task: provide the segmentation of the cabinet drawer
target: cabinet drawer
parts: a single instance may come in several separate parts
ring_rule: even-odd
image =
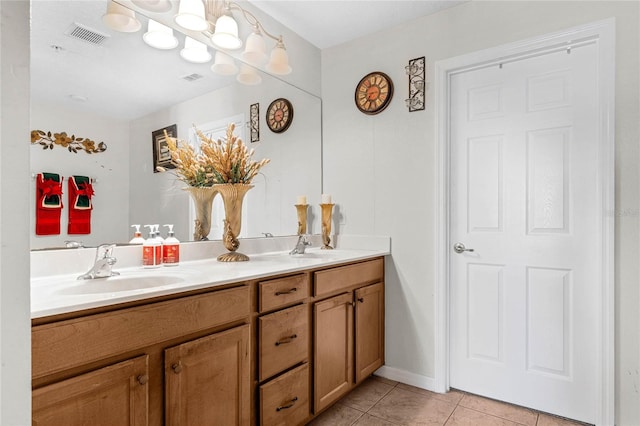
[[[384,260],[380,258],[369,261],[320,271],[314,273],[314,295],[317,296],[332,293],[349,287],[368,284],[383,280],[384,276]]]
[[[301,305],[260,317],[258,321],[259,333],[259,379],[262,381],[298,363],[308,359],[309,341],[308,305]]]
[[[265,281],[259,282],[259,311],[263,312],[271,310],[302,300],[308,296],[309,290],[309,282],[307,274],[299,274],[297,275]]]
[[[250,309],[249,286],[244,286],[231,289],[223,290],[99,314],[38,326],[32,328],[32,378],[38,378],[147,346],[243,319],[249,315]]]
[[[288,426],[300,425],[309,417],[309,368],[307,363],[301,366],[265,384],[260,387],[260,424],[263,426],[275,426],[279,425]]]

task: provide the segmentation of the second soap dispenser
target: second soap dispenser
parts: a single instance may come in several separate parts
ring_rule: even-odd
[[[173,229],[173,224],[163,225],[168,228],[168,233],[166,238],[163,243],[163,266],[177,266],[179,263],[180,242],[175,236]]]

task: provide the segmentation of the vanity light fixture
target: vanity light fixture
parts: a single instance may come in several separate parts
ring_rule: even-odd
[[[268,32],[255,16],[236,2],[224,0],[179,0],[178,13],[173,19],[177,25],[191,31],[198,32],[210,39],[212,44],[219,49],[216,53],[215,61],[211,68],[213,72],[223,75],[238,74],[238,68],[233,58],[227,52],[241,48],[244,44],[238,33],[238,23],[232,14],[237,11],[253,29],[247,38],[241,57],[244,62],[250,66],[242,68],[241,74],[237,75],[237,80],[244,84],[259,84],[263,78],[256,72],[262,67],[271,74],[285,75],[292,72],[282,35],[276,36]],[[160,22],[168,23],[166,19],[148,20],[148,30],[143,36],[144,41],[152,47],[165,50],[175,48],[179,43],[172,28]],[[212,58],[205,45],[198,41],[196,35],[185,36],[185,45],[180,54],[187,61],[201,63],[207,62]],[[167,0],[131,0],[137,7],[159,14],[171,11],[171,3]],[[275,45],[269,55],[267,51],[265,36],[275,41]]]
[[[204,3],[200,0],[180,0],[178,13],[174,18],[175,22],[180,26],[186,29],[194,31],[204,31],[208,29],[209,25],[206,19]]]
[[[196,40],[190,37],[186,36],[185,39],[184,48],[180,52],[180,56],[184,59],[189,62],[196,63],[204,63],[208,62],[212,59],[212,55],[208,51],[207,46],[203,43]]]
[[[425,56],[413,59],[409,61],[409,65],[405,67],[409,82],[409,97],[405,101],[410,113],[411,112],[425,109]]]
[[[268,72],[283,75],[288,74],[292,71],[282,36],[276,36],[268,32],[256,17],[237,3],[232,1],[207,0],[209,16],[217,17],[214,27],[214,32],[211,36],[212,43],[217,47],[227,50],[237,50],[244,44],[238,35],[238,25],[233,16],[233,11],[239,11],[241,16],[250,24],[253,29],[252,33],[248,36],[242,56],[243,60],[255,66],[261,66],[267,59],[267,51],[264,36],[271,38],[276,44],[271,53],[269,62],[266,67]]]
[[[149,18],[148,25],[148,31],[143,36],[143,40],[149,45],[158,49],[167,50],[175,48],[179,43],[177,38],[175,37],[171,28]]]
[[[111,0],[110,0],[107,6],[107,13],[102,17],[103,23],[113,30],[121,32],[137,32],[141,27],[141,23],[136,17],[135,12]]]

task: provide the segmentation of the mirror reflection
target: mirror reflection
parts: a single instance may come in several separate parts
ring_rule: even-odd
[[[31,174],[52,173],[62,177],[62,207],[59,213],[59,234],[36,235],[36,178],[32,178],[31,247],[35,249],[65,246],[65,241],[80,241],[88,247],[107,242],[127,243],[133,236],[132,224],[173,224],[176,235],[182,242],[192,240],[193,228],[191,202],[180,181],[170,172],[154,173],[153,132],[174,125],[179,139],[190,140],[193,126],[213,132],[224,129],[229,122],[236,122],[237,133],[249,147],[255,149],[254,159],[268,158],[272,160],[253,181],[254,187],[245,198],[241,237],[258,237],[296,234],[297,218],[294,205],[298,196],[307,195],[310,205],[317,204],[321,190],[321,102],[319,98],[280,79],[258,70],[262,82],[257,85],[243,85],[233,76],[220,76],[210,70],[213,61],[203,64],[188,63],[181,58],[178,49],[163,51],[151,48],[141,39],[148,24],[146,16],[136,14],[143,30],[132,33],[114,32],[104,25],[102,18],[107,9],[107,1],[33,1],[32,6],[31,129],[88,139],[108,145],[104,152],[89,154],[80,149],[76,154],[63,144],[54,144],[53,149],[36,144],[31,147]],[[75,201],[69,199],[69,181],[81,181],[84,176],[93,179],[93,208],[88,215],[90,233],[71,233],[79,230],[69,228],[69,212]],[[268,129],[265,117],[269,104],[277,98],[286,98],[295,110],[293,122],[286,131],[277,134]],[[259,104],[259,141],[251,142],[250,107]],[[211,239],[219,238],[222,218],[220,201],[216,200]],[[106,36],[98,45],[77,37],[76,32],[86,37],[88,32]],[[180,46],[184,45],[185,36],[175,31]],[[310,232],[319,232],[311,223]]]

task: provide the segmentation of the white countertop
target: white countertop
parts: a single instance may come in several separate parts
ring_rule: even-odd
[[[120,269],[114,266],[114,271],[120,272],[121,276],[90,280],[77,280],[78,273],[31,277],[31,318],[37,318],[162,296],[276,275],[323,267],[328,267],[342,263],[362,260],[390,254],[389,246],[379,245],[360,248],[338,248],[333,250],[307,249],[307,254],[290,256],[287,251],[250,255],[250,262],[218,262],[215,258],[182,262],[177,266],[148,269],[140,267],[128,267]]]

